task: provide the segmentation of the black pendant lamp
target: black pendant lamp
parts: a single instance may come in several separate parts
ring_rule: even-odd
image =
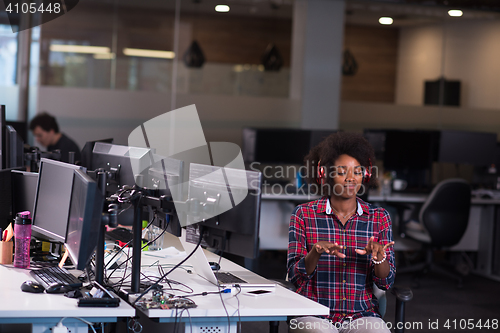
[[[194,40],[186,51],[183,56],[183,60],[185,64],[188,68],[201,68],[203,65],[205,61],[205,57],[201,48],[196,40]]]
[[[348,76],[352,76],[356,74],[358,69],[358,65],[356,59],[355,59],[353,54],[348,50],[350,49],[346,49],[343,54],[342,74]]]
[[[279,71],[281,67],[282,67],[284,62],[282,57],[276,46],[272,43],[267,46],[267,47],[263,55],[262,56],[261,62],[264,67],[265,71]]]

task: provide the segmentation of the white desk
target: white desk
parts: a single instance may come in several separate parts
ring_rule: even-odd
[[[116,322],[118,318],[127,317],[134,317],[136,313],[134,308],[129,305],[124,301],[120,302],[120,306],[115,308],[83,308],[77,306],[77,299],[71,299],[64,296],[64,294],[50,294],[42,293],[38,294],[22,292],[20,288],[21,284],[27,280],[34,280],[30,275],[28,270],[14,268],[12,265],[0,265],[0,324],[14,324],[29,323],[33,324],[32,333],[51,333],[50,328],[56,325],[62,318],[67,317],[69,318],[64,320],[63,325],[69,328],[72,333],[88,333],[88,325],[79,320],[68,317],[82,318],[88,321],[97,323],[104,322]]]
[[[288,290],[280,286],[276,286],[274,293],[256,297],[248,296],[241,293],[235,298],[234,293],[222,294],[227,313],[222,303],[219,295],[197,296],[190,298],[197,303],[197,307],[184,311],[181,319],[177,318],[177,322],[181,321],[186,323],[186,332],[202,332],[203,328],[208,326],[212,327],[216,325],[225,333],[228,326],[228,314],[231,325],[231,331],[236,333],[236,325],[238,321],[285,321],[288,316],[315,315],[329,315],[329,308],[306,298],[294,292]],[[188,273],[182,269],[177,269],[168,276],[173,280],[180,281],[188,285],[193,289],[193,293],[208,291],[218,291],[217,287],[206,281],[194,273]],[[173,323],[176,319],[176,310],[150,309],[146,310],[138,307],[139,311],[149,318],[157,320],[161,323]],[[247,270],[246,269],[222,257],[221,270],[234,272]],[[180,242],[168,234],[163,243],[168,246],[174,246],[182,250]],[[142,267],[155,263],[159,258],[142,254]],[[160,263],[179,263],[182,257],[160,259]],[[207,256],[210,261],[218,261],[218,257],[213,253],[206,251]],[[180,296],[187,294],[180,292],[171,292]],[[178,314],[182,311],[178,310]]]

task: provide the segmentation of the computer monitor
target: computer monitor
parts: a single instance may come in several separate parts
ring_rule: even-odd
[[[406,169],[414,170],[429,169],[432,167],[432,162],[437,160],[439,136],[439,131],[413,130],[385,130],[384,166],[385,170]]]
[[[108,171],[115,171],[116,179],[108,179],[107,192],[111,194],[115,193],[120,186],[127,185],[132,186],[136,185],[136,180],[141,179],[148,178],[149,167],[154,164],[152,150],[147,148],[132,147],[112,144],[100,142],[96,142],[94,146],[92,157],[92,165],[91,170],[97,170],[99,167]]]
[[[5,164],[7,168],[24,167],[24,143],[22,139],[14,128],[14,127],[10,125],[5,125]]]
[[[92,169],[92,162],[93,150],[96,142],[111,143],[109,144],[113,143],[113,138],[110,138],[106,139],[91,141],[86,142],[81,152],[81,159],[80,164],[88,169]]]
[[[257,162],[269,164],[303,164],[304,158],[308,153],[311,148],[311,142],[312,131],[300,129],[274,128],[243,128],[243,143],[242,150],[244,161],[248,164],[253,162]],[[314,137],[315,142],[319,140],[320,134]]]
[[[365,129],[363,134],[365,138],[370,144],[373,148],[374,149],[375,157],[378,160],[383,160],[384,158],[385,146],[386,133],[385,135],[386,130],[380,129]]]
[[[13,220],[17,211],[13,210],[13,196],[12,175],[12,171],[22,169],[18,168],[16,169],[4,169],[0,170],[0,190],[2,191],[0,195],[0,228],[5,229]]]
[[[102,212],[104,200],[102,195],[98,188],[97,183],[82,170],[74,170],[74,175],[70,199],[70,205],[65,246],[70,258],[77,269],[84,270],[89,262],[96,247],[98,238],[98,234],[100,230]]]
[[[32,217],[36,193],[37,189],[38,177],[38,173],[24,171],[14,170],[11,172],[12,184],[12,192],[13,210],[14,214],[18,212],[26,211],[30,211]]]
[[[95,142],[92,159],[92,170],[96,170],[102,168],[108,171],[114,170],[116,175],[115,179],[108,179],[106,191],[108,195],[114,194],[119,188],[125,185],[132,186],[137,185],[141,187],[158,190],[158,195],[172,195],[175,200],[179,200],[182,192],[183,166],[183,162],[178,160],[157,155],[153,150],[147,148],[131,147],[99,142]],[[134,212],[132,208],[119,214],[118,219],[118,223],[122,225],[133,225]],[[169,227],[174,235],[180,235],[180,228],[171,220]]]
[[[5,157],[4,153],[5,149],[5,138],[4,131],[5,133],[6,116],[6,112],[5,105],[0,105],[0,169],[4,169],[5,167]]]
[[[432,164],[437,160],[439,149],[439,131],[423,130],[385,130],[385,140],[383,156],[384,166],[385,171],[395,171],[398,178],[406,180],[408,184],[405,191],[428,192],[432,189]]]
[[[73,177],[74,170],[85,170],[85,168],[75,165],[53,160],[42,158],[40,164],[37,186],[33,211],[32,228],[33,236],[54,241],[65,242],[67,224],[73,183]]]
[[[258,172],[210,166],[201,166],[205,168],[214,173],[221,169],[225,175],[225,183],[206,177],[196,177],[200,175],[192,172],[193,168],[199,168],[200,166],[191,164],[189,198],[207,198],[206,202],[200,202],[201,206],[209,206],[211,200],[216,210],[207,210],[208,216],[222,212],[216,216],[206,219],[200,223],[188,225],[186,229],[187,234],[196,235],[196,229],[203,225],[203,240],[202,245],[231,254],[253,259],[258,256],[259,248],[259,234],[262,178],[262,174]],[[186,238],[193,243],[198,243],[198,236]],[[212,200],[218,197],[218,203]]]
[[[438,162],[444,162],[460,164],[468,164],[478,166],[488,166],[496,162],[497,133],[476,132],[466,131],[443,130],[441,132]]]
[[[184,162],[180,160],[169,158],[163,158],[156,155],[155,160],[159,161],[151,166],[148,172],[148,180],[145,185],[151,189],[157,190],[157,196],[171,196],[173,201],[181,201],[185,200],[182,188],[182,184],[184,172]],[[180,237],[181,235],[181,229],[179,221],[176,215],[168,217],[169,221],[166,231],[173,235]],[[166,213],[159,210],[154,210],[150,210],[150,215],[155,215],[156,213],[156,218],[153,223],[159,227],[164,228],[167,218]],[[154,219],[150,216],[150,220]]]

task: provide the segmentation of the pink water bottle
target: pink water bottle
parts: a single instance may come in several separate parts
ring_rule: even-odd
[[[14,262],[14,266],[20,268],[29,268],[30,264],[30,252],[31,230],[31,217],[29,211],[24,211],[26,212],[21,212],[16,215],[14,227],[15,247]]]

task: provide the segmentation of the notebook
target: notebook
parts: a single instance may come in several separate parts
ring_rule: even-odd
[[[232,272],[218,271],[217,276],[222,275],[219,279],[219,284],[215,273],[210,266],[209,262],[201,246],[196,249],[194,254],[189,258],[187,262],[192,265],[197,274],[214,285],[219,285],[224,288],[233,286],[236,284],[243,288],[253,288],[264,289],[275,288],[276,284],[274,282],[264,278],[250,271],[234,271]],[[190,254],[196,247],[196,244],[190,243],[185,240],[185,233],[179,238],[186,254]],[[233,276],[240,280],[230,281],[224,281],[223,278],[229,277]]]

